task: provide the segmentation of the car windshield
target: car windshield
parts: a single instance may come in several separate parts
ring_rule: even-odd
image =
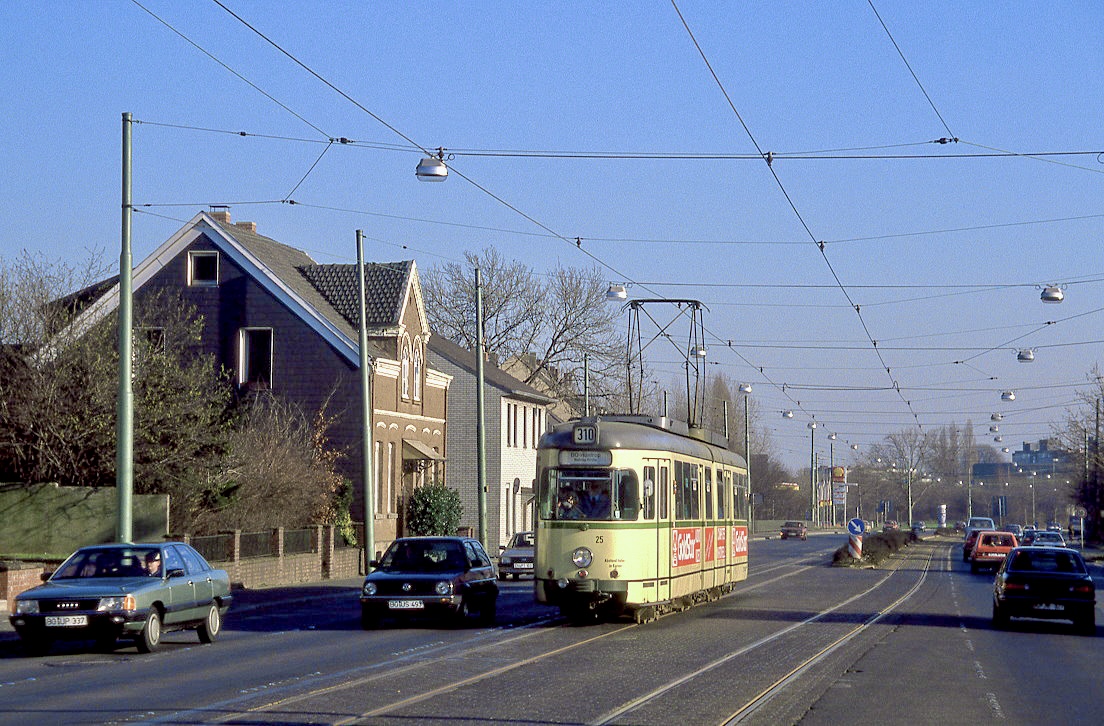
[[[798,528],[802,526],[802,523],[794,521],[789,521],[784,523],[783,527],[789,527]]]
[[[442,572],[460,570],[465,567],[465,558],[462,544],[458,541],[426,540],[398,540],[388,549],[380,563],[380,569],[389,572]]]
[[[79,550],[66,560],[50,578],[53,580],[87,578],[160,576],[160,550],[156,548],[136,548],[88,548]]]
[[[1086,574],[1086,570],[1083,560],[1074,553],[1057,550],[1019,550],[1012,559],[1009,569],[1020,571],[1062,572]]]
[[[519,532],[514,535],[509,545],[510,548],[525,547],[534,547],[534,536],[532,532]]]
[[[1041,531],[1036,533],[1035,538],[1036,542],[1044,541],[1055,542],[1063,542],[1062,538],[1058,533],[1046,531]]]

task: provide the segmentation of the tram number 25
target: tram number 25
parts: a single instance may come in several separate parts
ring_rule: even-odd
[[[596,535],[595,538],[595,542],[596,544],[600,544],[604,543],[604,536],[602,535]]]

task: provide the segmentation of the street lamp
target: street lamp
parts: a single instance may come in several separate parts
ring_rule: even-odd
[[[810,421],[807,425],[810,431],[810,476],[811,506],[810,515],[813,522],[814,526],[818,523],[818,505],[816,487],[815,435],[815,430],[818,424],[814,421]],[[791,416],[793,412],[789,412]]]
[[[364,519],[365,575],[369,570],[369,562],[374,559],[375,546],[374,531],[373,457],[372,452],[373,443],[371,386],[372,362],[367,350],[367,333],[366,316],[365,269],[363,249],[363,231],[358,229],[356,235],[357,269],[359,301],[359,350],[360,380],[362,404],[362,491],[364,502]]]
[[[750,455],[749,401],[750,394],[752,391],[752,385],[745,383],[739,385],[739,391],[744,394],[744,417],[745,435],[744,439],[745,447],[745,465],[747,472],[748,519],[749,521],[749,533],[752,529],[753,509],[753,496],[751,480]]]
[[[443,148],[439,148],[436,156],[430,156],[423,159],[416,167],[416,175],[419,181],[438,182],[444,181],[447,177],[448,173],[448,169],[443,159],[444,155]]]

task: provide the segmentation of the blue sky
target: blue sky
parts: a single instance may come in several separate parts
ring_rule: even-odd
[[[945,158],[963,154],[1104,151],[1104,11],[1098,3],[873,2],[892,39],[868,3],[677,3],[721,85],[717,84],[672,3],[223,2],[252,25],[357,102],[349,102],[210,0],[143,0],[142,7],[128,0],[41,3],[13,0],[0,5],[5,113],[0,118],[1,197],[11,221],[0,234],[0,252],[84,257],[91,248],[118,257],[121,113],[134,114],[134,256],[140,260],[208,204],[231,203],[234,221],[256,221],[259,232],[306,251],[320,262],[351,262],[356,228],[366,231],[371,260],[415,259],[422,269],[489,245],[534,267],[607,265],[604,277],[629,284],[631,296],[696,298],[708,305],[709,369],[749,382],[778,451],[793,465],[808,462],[810,418],[837,435],[837,458],[907,426],[973,422],[978,441],[988,441],[991,412],[1002,411],[1003,447],[1040,439],[1066,418],[1104,346],[1103,156]],[[449,149],[454,175],[442,185],[416,182],[417,147]],[[510,157],[485,151],[728,156],[708,159]],[[1037,285],[1064,284],[1067,301],[1044,306]],[[651,362],[660,375],[676,375],[672,355]],[[1035,348],[1035,363],[1016,363],[1018,348]],[[295,112],[272,102],[205,52]],[[753,157],[758,151],[773,153],[772,167]],[[1002,390],[1015,390],[1016,402],[1001,403]],[[357,145],[326,145],[341,136]]]

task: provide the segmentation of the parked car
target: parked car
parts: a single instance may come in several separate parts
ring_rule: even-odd
[[[401,618],[422,617],[443,618],[455,625],[464,625],[472,613],[477,613],[480,621],[486,625],[494,622],[499,591],[495,566],[478,540],[466,537],[409,537],[394,540],[380,560],[370,561],[370,567],[374,568],[365,578],[360,595],[362,628],[369,629],[376,628],[384,617]]]
[[[807,540],[807,525],[801,521],[785,521],[780,529],[780,535],[781,539],[796,538],[803,540]]]
[[[1029,546],[1060,547],[1066,547],[1067,543],[1061,533],[1048,530],[1038,530],[1025,536],[1023,544]]]
[[[498,576],[501,581],[512,575],[516,580],[522,575],[534,575],[534,560],[535,546],[534,531],[522,531],[514,534],[508,544],[500,546],[501,551],[498,563]]]
[[[1020,547],[1013,550],[1001,565],[994,580],[993,625],[999,628],[1007,626],[1011,617],[1023,617],[1071,620],[1079,629],[1088,634],[1095,634],[1095,589],[1093,581],[1080,554],[1074,550],[1042,547]]]
[[[17,596],[9,619],[29,652],[45,655],[56,640],[94,640],[97,649],[112,650],[120,639],[133,640],[141,653],[156,651],[165,631],[195,629],[201,643],[212,643],[221,631],[223,616],[233,601],[226,571],[212,568],[200,554],[189,545],[179,542],[148,544],[111,544],[81,547],[39,585]]]
[[[970,554],[971,572],[977,572],[983,568],[996,569],[1008,553],[1017,546],[1017,539],[1010,533],[998,531],[985,531],[979,530],[976,540]]]

